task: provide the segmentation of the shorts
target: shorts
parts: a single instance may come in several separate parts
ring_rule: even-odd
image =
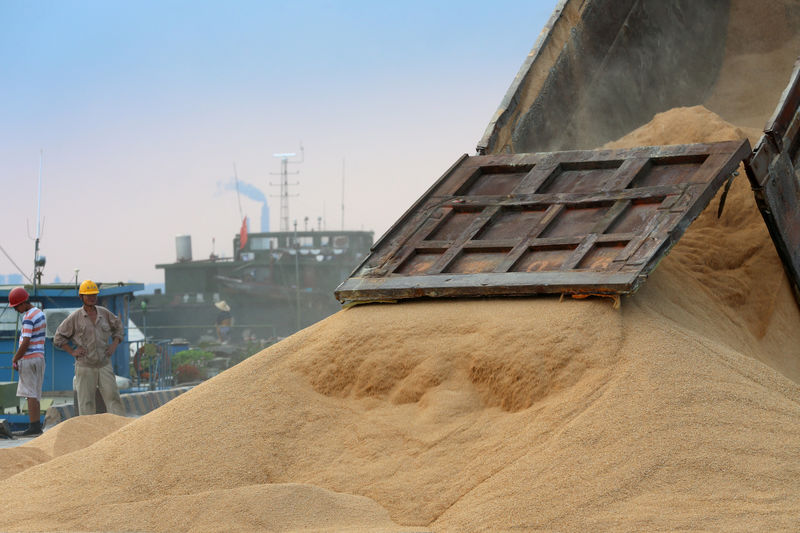
[[[16,395],[19,397],[40,399],[41,397],[44,378],[45,366],[45,359],[42,357],[34,357],[36,358],[21,359],[18,361],[19,371],[19,381]]]

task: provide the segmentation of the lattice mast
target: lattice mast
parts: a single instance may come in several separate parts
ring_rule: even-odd
[[[304,150],[302,144],[300,146],[300,159],[293,161],[289,158],[296,157],[296,153],[275,153],[272,157],[281,158],[281,169],[280,173],[270,173],[273,175],[280,175],[280,184],[269,183],[274,186],[277,185],[280,187],[280,231],[289,231],[289,197],[294,195],[289,195],[289,187],[294,186],[299,184],[299,182],[289,183],[287,178],[291,174],[299,174],[299,171],[289,172],[288,168],[290,164],[299,164],[303,162],[304,158]]]

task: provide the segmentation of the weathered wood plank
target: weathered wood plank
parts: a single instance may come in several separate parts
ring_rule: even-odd
[[[709,201],[746,154],[750,153],[748,141],[611,150],[480,156],[460,160],[404,217],[404,224],[394,226],[354,275],[335,291],[339,300],[363,300],[385,298],[534,294],[556,292],[628,293],[636,289]],[[471,192],[508,191],[508,195],[462,194]],[[608,233],[619,220],[619,233]]]

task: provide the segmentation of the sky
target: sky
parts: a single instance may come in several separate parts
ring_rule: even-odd
[[[376,241],[464,152],[471,155],[558,0],[497,0],[493,2],[437,0],[150,1],[0,0],[0,185],[2,189],[0,277],[21,271],[31,276],[37,225],[41,252],[46,258],[43,282],[91,278],[100,282],[163,283],[163,271],[154,265],[176,261],[176,235],[190,235],[194,260],[214,254],[230,257],[243,215],[248,217],[252,231],[280,229],[280,159],[273,154],[296,153],[289,159],[289,226],[373,231]]]

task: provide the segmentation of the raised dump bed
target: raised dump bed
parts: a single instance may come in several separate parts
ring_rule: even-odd
[[[567,0],[560,2],[508,90],[477,147],[478,154],[539,152],[597,148],[650,121],[655,114],[680,106],[703,105],[733,124],[762,129],[766,119],[777,107],[800,52],[800,0],[669,0]]]
[[[800,48],[800,0],[716,0],[708,3],[689,0],[566,0],[560,3],[522,66],[477,147],[478,156],[460,159],[374,246],[371,254],[335,292],[341,302],[440,296],[470,296],[548,292],[618,294],[634,291],[743,160],[758,204],[798,297],[800,284],[800,189],[797,177],[800,164],[800,85],[794,63]],[[655,114],[677,107],[703,105],[737,126],[765,128],[758,118],[774,113],[754,151],[746,144],[728,148],[710,158],[707,144],[649,148],[611,153],[598,148],[650,121]],[[690,199],[689,195],[661,194],[644,186],[647,174],[682,167],[681,177],[662,185],[681,187],[704,185],[703,192]],[[707,159],[677,158],[678,154],[705,154]]]

